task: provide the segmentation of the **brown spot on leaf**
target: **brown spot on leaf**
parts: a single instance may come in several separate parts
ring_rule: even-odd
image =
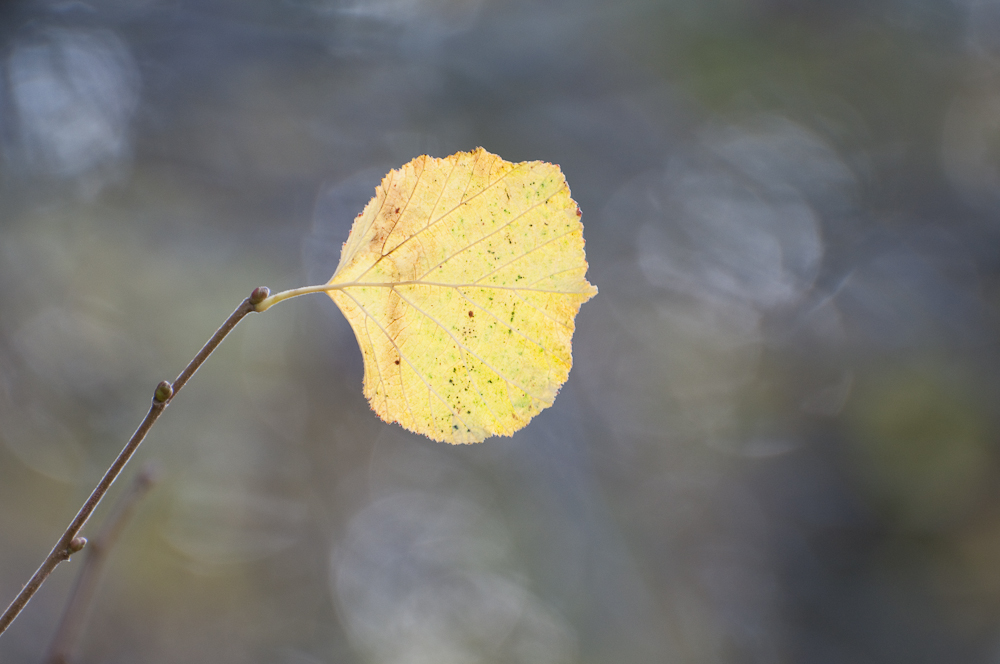
[[[474,313],[471,309],[468,313],[468,314],[470,318],[474,317]]]

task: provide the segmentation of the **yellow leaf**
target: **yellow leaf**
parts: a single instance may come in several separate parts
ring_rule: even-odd
[[[443,159],[421,156],[385,176],[374,197],[355,220],[335,273],[326,288],[351,324],[364,355],[364,391],[373,409],[384,419],[436,440],[454,443],[479,442],[492,435],[511,435],[552,402],[572,367],[571,342],[578,308],[598,291],[584,278],[587,268],[579,209],[558,166],[542,162],[510,163],[480,148]]]

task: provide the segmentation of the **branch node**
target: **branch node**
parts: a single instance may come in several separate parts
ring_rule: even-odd
[[[67,548],[67,552],[69,556],[80,551],[87,545],[87,539],[81,536],[77,536],[72,539]]]
[[[166,403],[173,395],[174,391],[172,385],[167,381],[161,381],[157,386],[154,393],[154,403]]]
[[[255,306],[261,302],[265,299],[270,295],[270,290],[266,287],[256,287],[252,292],[249,298],[250,303]]]

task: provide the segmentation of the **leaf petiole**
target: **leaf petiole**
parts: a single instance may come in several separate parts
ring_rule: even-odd
[[[264,312],[272,306],[287,299],[307,294],[321,292],[328,292],[334,290],[340,290],[342,285],[321,284],[317,285],[292,289],[273,294],[267,297],[255,305],[255,312]]]

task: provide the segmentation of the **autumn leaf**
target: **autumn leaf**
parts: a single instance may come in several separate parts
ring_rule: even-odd
[[[364,393],[379,417],[441,442],[477,443],[492,435],[511,435],[553,402],[572,365],[571,346],[575,317],[581,305],[598,292],[587,280],[581,213],[558,166],[542,162],[510,163],[480,148],[443,159],[421,156],[386,175],[373,198],[355,220],[334,275],[326,285],[288,293],[325,290],[348,318],[364,355]]]

